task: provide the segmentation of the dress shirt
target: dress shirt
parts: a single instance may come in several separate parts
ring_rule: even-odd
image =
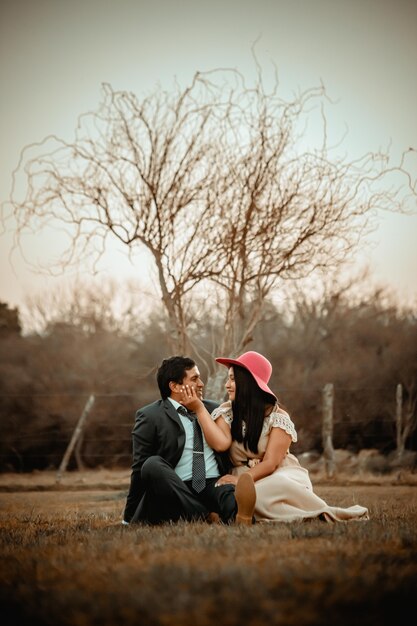
[[[178,413],[180,419],[185,431],[186,438],[183,453],[177,465],[174,470],[183,481],[190,481],[192,478],[193,442],[194,440],[193,425],[190,419]],[[204,456],[207,479],[219,477],[219,471],[216,459],[213,451],[208,445],[205,439],[203,431]],[[176,410],[182,405],[170,397],[168,398]]]

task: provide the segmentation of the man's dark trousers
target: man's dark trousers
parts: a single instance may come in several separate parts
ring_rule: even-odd
[[[199,493],[195,492],[191,485],[191,480],[183,482],[168,462],[160,456],[151,456],[144,463],[141,470],[141,480],[145,493],[130,522],[142,522],[152,524],[158,524],[169,521],[206,519],[210,512],[217,512],[224,523],[230,523],[234,520],[236,513],[236,504],[234,496],[234,486],[229,484],[218,487],[214,486],[219,478],[211,478],[207,479],[205,488]]]

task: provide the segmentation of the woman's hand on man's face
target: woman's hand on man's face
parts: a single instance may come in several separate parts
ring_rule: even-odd
[[[197,412],[198,408],[200,408],[203,404],[195,388],[188,385],[186,385],[181,388],[182,396],[179,402],[189,410],[193,412]]]

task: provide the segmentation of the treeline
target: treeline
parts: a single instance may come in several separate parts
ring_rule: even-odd
[[[96,399],[69,467],[129,466],[131,457],[130,434],[136,408],[157,398],[155,372],[160,361],[171,354],[163,314],[157,307],[140,318],[133,309],[118,321],[105,297],[99,306],[92,306],[92,298],[84,297],[83,306],[65,306],[49,317],[45,315],[37,331],[23,334],[18,311],[0,303],[0,470],[24,471],[59,467],[77,421],[90,395],[94,394]],[[273,364],[272,387],[294,419],[299,435],[299,441],[292,450],[297,454],[311,449],[321,450],[322,388],[329,381],[335,386],[334,427],[334,447],[355,450],[375,448],[386,454],[396,448],[396,387],[401,382],[403,393],[402,418],[411,425],[405,444],[407,448],[417,450],[415,410],[417,397],[417,313],[387,304],[378,292],[367,298],[353,301],[347,293],[340,292],[314,301],[302,296],[284,307],[269,303],[247,349],[257,350],[267,355]],[[192,353],[205,377],[210,374],[206,365],[210,358],[227,355],[210,354],[210,335],[222,331],[202,316],[193,339],[197,353]]]

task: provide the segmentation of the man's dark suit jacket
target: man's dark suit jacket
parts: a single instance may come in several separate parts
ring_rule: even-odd
[[[141,469],[144,462],[151,456],[157,455],[163,457],[174,469],[182,455],[185,443],[185,432],[178,413],[170,400],[159,400],[140,409],[136,412],[134,428],[132,432],[133,446],[133,459],[130,488],[128,493],[124,515],[124,521],[130,522],[144,494],[144,490],[141,481]],[[228,473],[230,466],[227,453],[219,454],[215,452],[219,468],[220,475]],[[203,400],[204,403],[210,414],[219,404],[209,400]]]

